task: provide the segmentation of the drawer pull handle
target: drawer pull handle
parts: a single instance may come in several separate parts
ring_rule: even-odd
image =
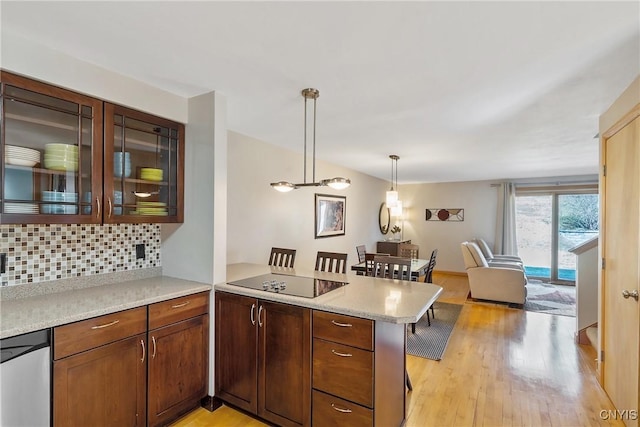
[[[338,356],[343,357],[352,357],[352,354],[346,353],[341,353],[336,351],[332,349],[332,353]]]
[[[262,305],[261,304],[258,310],[258,323],[259,327],[263,327],[263,323],[261,319],[263,310],[264,310]]]
[[[190,302],[191,301],[186,301],[186,302],[179,304],[174,305],[170,308],[175,309],[180,308],[185,306],[189,304]]]
[[[155,359],[156,355],[156,341],[155,336],[152,336],[153,349],[152,358],[153,359]]]
[[[341,327],[352,327],[352,324],[344,323],[340,323],[333,320],[331,322],[335,325]]]
[[[91,327],[92,330],[95,330],[104,328],[109,327],[115,325],[119,323],[119,320],[115,320],[111,322],[103,325],[100,325]]]
[[[352,413],[352,410],[348,409],[341,408],[336,406],[336,405],[332,403],[331,406],[333,409],[339,412],[344,413]]]
[[[142,355],[141,362],[144,363],[146,353],[145,348],[144,340],[141,339],[140,341],[142,349]]]

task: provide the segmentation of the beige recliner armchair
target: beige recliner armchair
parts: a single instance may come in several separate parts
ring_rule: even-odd
[[[524,270],[524,265],[520,257],[515,256],[505,255],[494,255],[488,244],[481,237],[476,239],[471,242],[475,243],[485,258],[489,266],[492,267],[518,268],[519,269]]]
[[[477,244],[473,242],[462,242],[461,247],[466,270],[468,275],[471,294],[472,298],[506,302],[520,304],[524,304],[526,297],[526,286],[527,280],[523,270],[516,267],[494,267],[489,265]]]

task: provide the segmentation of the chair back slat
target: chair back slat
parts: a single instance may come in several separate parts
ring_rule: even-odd
[[[323,252],[319,251],[317,254],[315,266],[315,271],[332,272],[346,274],[347,260],[347,255],[349,255],[345,253]]]
[[[414,259],[419,259],[419,246],[414,244],[400,243],[398,249],[398,256],[402,257]]]
[[[411,259],[409,258],[390,256],[374,256],[374,261],[373,274],[377,277],[402,280],[411,280],[412,273],[411,269],[412,265]]]
[[[429,263],[427,269],[425,278],[425,282],[430,283],[432,283],[432,275],[434,268],[436,264],[436,258],[438,250],[439,249],[434,249],[432,252]]]
[[[272,247],[270,255],[268,264],[272,266],[285,267],[293,268],[294,266],[296,251],[295,249],[291,249],[281,248]]]

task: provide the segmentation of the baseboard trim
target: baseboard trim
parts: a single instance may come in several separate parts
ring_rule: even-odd
[[[457,276],[466,277],[468,276],[466,272],[449,271],[443,270],[434,270],[433,273],[445,274],[450,275]]]
[[[223,404],[222,400],[221,400],[215,396],[208,396],[208,395],[201,399],[201,406],[211,412],[215,411],[216,410],[222,406]]]

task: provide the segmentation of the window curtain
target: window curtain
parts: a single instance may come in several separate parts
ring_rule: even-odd
[[[497,213],[496,232],[494,249],[497,254],[513,255],[517,255],[516,223],[515,202],[515,195],[516,193],[515,184],[511,182],[504,182],[499,185],[498,190],[498,200]]]

